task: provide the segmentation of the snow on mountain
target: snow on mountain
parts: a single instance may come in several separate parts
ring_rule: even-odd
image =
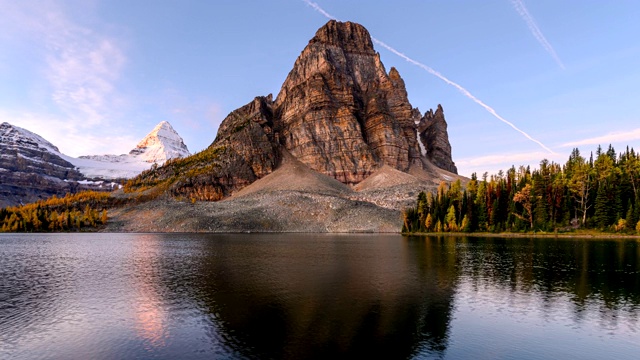
[[[87,178],[98,178],[107,180],[121,178],[131,178],[150,168],[151,164],[136,158],[128,155],[102,155],[98,156],[94,156],[74,158],[67,156],[61,156],[66,160],[71,163]]]
[[[53,195],[62,196],[84,190],[109,190],[117,184],[104,181],[119,178],[131,178],[150,168],[155,163],[162,164],[168,159],[191,155],[182,140],[169,123],[163,121],[154,128],[129,154],[88,156],[76,158],[62,154],[58,148],[37,134],[5,122],[0,124],[0,207],[11,206],[47,198]]]
[[[76,170],[74,165],[64,159],[58,148],[38,135],[29,131],[5,122],[0,125],[0,207],[11,206],[34,201],[56,195],[62,196],[67,193],[88,188],[76,183],[85,177]]]
[[[157,163],[161,164],[169,159],[181,157],[186,157],[190,155],[189,151],[183,140],[167,121],[162,121],[144,138],[138,144],[129,154],[136,156],[150,163]]]
[[[34,150],[46,150],[55,154],[60,154],[59,149],[55,146],[40,136],[27,130],[10,124],[4,121],[0,126],[0,143],[4,145]]]
[[[65,159],[73,164],[86,176],[92,178],[114,179],[115,178],[130,178],[151,167],[154,162],[161,166],[167,160],[172,158],[185,157],[190,155],[187,147],[180,136],[167,121],[162,121],[127,154],[119,155],[97,155],[81,156],[77,158],[65,157]]]
[[[120,178],[131,178],[148,169],[155,163],[162,165],[167,159],[190,156],[189,150],[180,136],[167,121],[162,121],[127,154],[119,155],[93,155],[76,158],[62,154],[57,147],[37,134],[5,122],[0,125],[0,144],[7,149],[16,149],[21,153],[21,157],[40,162],[44,161],[41,155],[33,156],[33,152],[40,154],[50,153],[73,165],[87,178],[115,179]],[[2,156],[10,156],[3,151]]]

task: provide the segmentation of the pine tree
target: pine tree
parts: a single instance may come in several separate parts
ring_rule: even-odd
[[[601,229],[606,228],[609,224],[609,217],[608,212],[609,206],[605,186],[604,184],[600,184],[598,187],[597,193],[595,201],[595,207],[594,222],[596,226]]]
[[[638,220],[635,216],[635,213],[633,205],[629,199],[629,202],[627,212],[625,217],[627,229],[629,230],[633,230],[634,226],[634,224],[636,224]]]

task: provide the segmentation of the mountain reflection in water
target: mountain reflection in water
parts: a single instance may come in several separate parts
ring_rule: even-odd
[[[52,235],[3,235],[0,239],[0,353],[0,358],[210,358],[415,358],[506,358],[539,359],[564,357],[633,359],[640,349],[637,339],[640,304],[640,242],[608,240],[403,237],[396,235],[320,235],[298,234],[250,235],[157,234],[56,234]]]
[[[287,241],[280,241],[275,237],[267,240],[263,248],[254,244],[236,244],[230,248],[211,243],[211,250],[217,252],[215,260],[203,265],[199,270],[204,276],[197,286],[201,286],[198,292],[203,302],[219,321],[222,330],[240,352],[244,349],[274,358],[326,358],[338,355],[349,357],[360,356],[406,358],[425,342],[433,352],[445,350],[455,288],[456,269],[455,256],[443,256],[427,250],[433,245],[418,245],[422,249],[416,253],[415,244],[398,245],[398,237],[377,239],[367,244],[358,243],[359,251],[351,251],[353,244],[350,237],[307,239],[293,246]]]

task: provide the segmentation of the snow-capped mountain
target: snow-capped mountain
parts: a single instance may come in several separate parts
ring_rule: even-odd
[[[89,188],[98,190],[102,188],[109,189],[108,180],[133,177],[151,167],[155,162],[159,165],[172,158],[189,156],[190,154],[182,139],[167,121],[162,121],[126,155],[110,155],[84,156],[76,158],[62,154],[56,146],[35,133],[5,122],[0,125],[0,207],[30,202],[56,195],[62,196],[67,193]]]
[[[181,157],[186,157],[190,155],[189,151],[183,140],[180,136],[167,121],[162,121],[131,150],[128,154],[116,155],[95,155],[81,156],[78,158],[67,157],[67,160],[75,165],[85,176],[93,178],[97,177],[105,179],[124,178],[134,177],[144,170],[149,169],[154,162],[161,166],[166,160]]]
[[[55,146],[38,135],[29,131],[5,122],[0,125],[0,207],[35,201],[53,195],[63,195],[69,192],[77,191],[83,185],[76,183],[85,177],[76,170],[75,166],[66,160]]]
[[[24,150],[48,151],[52,153],[58,154],[60,153],[58,148],[40,136],[27,130],[10,124],[4,121],[0,126],[0,145],[6,147],[7,149],[11,148],[17,151]],[[4,151],[2,154],[5,155]]]
[[[169,159],[190,156],[190,152],[180,136],[167,121],[162,121],[146,136],[138,143],[135,149],[131,150],[130,155],[136,156],[144,160],[149,163],[156,163],[161,164]]]

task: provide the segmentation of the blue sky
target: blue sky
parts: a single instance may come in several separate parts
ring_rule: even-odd
[[[70,155],[127,152],[160,121],[167,120],[179,132],[192,152],[204,149],[214,140],[219,125],[226,115],[259,95],[276,94],[299,53],[327,19],[302,0],[276,1],[24,1],[0,0],[0,119],[38,133]],[[505,119],[550,149],[552,153],[506,124],[448,83],[380,46],[376,46],[387,69],[396,67],[405,81],[411,103],[423,112],[440,104],[444,107],[455,161],[462,175],[502,169],[521,164],[536,166],[542,158],[565,163],[573,146],[588,154],[600,143],[605,147],[611,142],[618,151],[627,145],[639,148],[640,128],[640,1],[487,0],[483,1],[322,1],[315,2],[326,12],[338,18],[363,24],[374,37],[458,84]]]

